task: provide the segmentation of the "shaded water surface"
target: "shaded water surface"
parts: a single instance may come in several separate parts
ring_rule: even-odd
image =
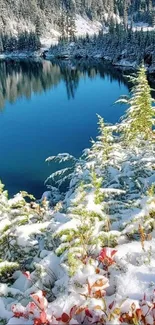
[[[89,142],[91,137],[95,138],[97,131],[97,120],[96,113],[102,115],[106,122],[116,123],[125,110],[123,106],[113,105],[120,95],[128,93],[127,85],[123,75],[113,68],[102,63],[88,62],[81,61],[79,62],[58,62],[42,61],[38,62],[30,61],[17,62],[13,61],[6,62],[0,62],[0,178],[6,186],[11,196],[20,190],[26,190],[39,198],[45,188],[44,181],[51,172],[56,170],[58,166],[45,164],[45,160],[48,156],[56,154],[60,152],[68,152],[78,157],[82,152],[83,149],[89,146]]]

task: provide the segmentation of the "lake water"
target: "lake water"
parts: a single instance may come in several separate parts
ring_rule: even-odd
[[[25,190],[39,198],[45,189],[44,180],[59,167],[54,164],[47,165],[44,160],[49,156],[54,155],[60,152],[69,152],[77,157],[81,155],[83,149],[89,146],[90,138],[95,138],[97,131],[97,121],[96,112],[105,118],[105,122],[116,123],[124,112],[125,108],[119,105],[113,105],[120,95],[128,93],[127,83],[121,73],[103,63],[83,62],[74,63],[69,62],[53,63],[49,61],[42,61],[38,62],[28,61],[18,62],[9,61],[5,62],[0,62],[0,178],[8,190],[10,196],[21,190]]]

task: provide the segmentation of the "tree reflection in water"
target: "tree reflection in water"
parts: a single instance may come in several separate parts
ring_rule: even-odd
[[[104,62],[99,62],[92,60],[88,60],[68,61],[64,60],[46,61],[48,60],[32,61],[27,60],[21,61],[15,61],[10,60],[6,61],[0,61],[0,109],[2,110],[5,106],[5,102],[8,101],[13,104],[18,98],[25,97],[28,99],[31,98],[32,93],[41,93],[47,90],[57,86],[61,81],[65,83],[68,99],[74,98],[76,90],[77,90],[80,78],[84,78],[86,75],[90,78],[94,78],[98,75],[102,78],[109,77],[111,81],[117,80],[121,83],[127,83],[127,82],[120,71],[116,70],[113,66],[105,64]]]

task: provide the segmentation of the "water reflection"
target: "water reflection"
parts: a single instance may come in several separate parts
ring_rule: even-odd
[[[32,93],[40,93],[60,83],[61,77],[59,66],[53,65],[49,62],[44,62],[24,61],[20,62],[10,61],[5,62],[0,62],[0,106],[1,110],[5,105],[5,102],[8,101],[11,103],[13,103],[19,98],[23,96],[27,98],[31,98]]]
[[[78,87],[80,78],[84,78],[87,76],[92,79],[98,75],[102,78],[108,77],[110,81],[116,80],[120,83],[127,83],[121,72],[117,70],[113,67],[102,62],[94,62],[93,60],[87,61],[82,60],[78,61],[54,61],[54,62],[42,60],[40,61],[10,61],[0,61],[0,109],[2,110],[5,106],[6,101],[13,103],[19,98],[23,97],[23,96],[30,100],[32,93],[41,93],[47,90],[57,86],[61,81],[65,83],[68,99],[75,97],[75,94]]]
[[[124,113],[125,107],[121,105],[112,105],[122,94],[128,94],[128,89],[125,85],[126,81],[122,73],[102,62],[86,61],[82,60],[78,61],[57,61],[53,62],[42,60],[36,62],[32,61],[0,61],[0,109],[5,113],[0,115],[0,146],[1,150],[0,159],[0,177],[8,190],[11,196],[22,189],[34,194],[38,199],[46,188],[44,184],[45,179],[53,172],[61,167],[54,164],[49,165],[45,163],[45,159],[60,152],[67,152],[78,157],[81,155],[83,149],[90,146],[90,137],[95,138],[97,131],[97,120],[96,113],[102,115],[106,122],[116,123]]]

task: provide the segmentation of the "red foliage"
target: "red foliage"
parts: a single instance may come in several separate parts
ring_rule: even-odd
[[[114,256],[117,252],[117,250],[114,250],[108,247],[107,248],[103,248],[100,253],[98,259],[101,263],[102,262],[105,268],[108,269],[108,267],[115,263],[114,259],[113,258]]]
[[[49,323],[48,319],[47,321],[47,316],[45,312],[46,311],[42,311],[39,318],[35,318],[34,321],[34,325],[42,325],[47,324],[48,325]]]
[[[144,299],[139,302],[140,308],[136,308],[136,306],[134,303],[132,304],[130,309],[129,312],[125,313],[122,313],[120,317],[120,321],[123,323],[125,322],[129,324],[139,324],[139,323],[143,325],[154,325],[155,323],[155,292],[152,298],[151,296],[151,300],[149,301],[146,300],[146,295],[144,295]]]
[[[91,318],[92,318],[92,314],[88,308],[86,308],[85,311],[86,316],[90,317]]]

